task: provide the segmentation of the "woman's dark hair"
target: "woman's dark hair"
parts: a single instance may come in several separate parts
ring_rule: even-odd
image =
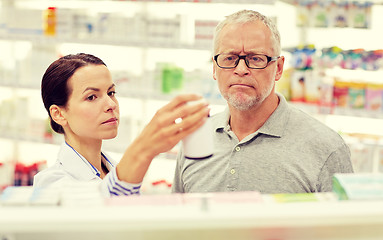
[[[78,69],[84,66],[91,65],[107,65],[100,59],[92,55],[83,53],[75,54],[74,55],[70,54],[62,57],[53,62],[47,69],[43,76],[41,86],[41,92],[42,98],[45,108],[47,111],[50,119],[50,123],[53,130],[58,133],[64,133],[64,129],[52,119],[49,109],[51,105],[56,105],[62,107],[66,106],[70,95],[72,91],[68,85],[68,81]]]

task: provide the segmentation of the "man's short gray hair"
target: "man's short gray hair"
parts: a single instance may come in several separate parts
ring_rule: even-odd
[[[276,25],[273,20],[260,13],[256,11],[250,10],[242,10],[228,16],[216,26],[213,42],[213,55],[218,54],[218,44],[221,31],[225,26],[231,24],[246,23],[251,22],[260,21],[265,24],[265,26],[269,28],[272,34],[273,42],[274,40],[273,46],[273,50],[275,55],[280,55],[281,51],[281,45],[280,34]]]

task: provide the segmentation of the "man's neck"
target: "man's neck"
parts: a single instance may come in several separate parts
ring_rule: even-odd
[[[230,123],[231,129],[236,135],[240,141],[249,135],[255,132],[263,126],[263,125],[275,110],[279,103],[279,97],[274,93],[269,96],[261,105],[257,106],[245,111],[241,111],[230,106],[229,105],[230,113]]]

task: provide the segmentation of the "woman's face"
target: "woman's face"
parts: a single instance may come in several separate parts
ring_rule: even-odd
[[[112,80],[111,75],[107,67],[103,65],[88,65],[78,69],[68,81],[68,86],[71,91],[67,105],[62,111],[67,123],[64,127],[65,135],[70,135],[75,138],[85,140],[95,140],[110,139],[116,137],[119,123],[119,107],[118,102],[115,96],[115,86]]]

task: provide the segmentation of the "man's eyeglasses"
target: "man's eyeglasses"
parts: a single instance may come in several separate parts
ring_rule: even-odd
[[[247,67],[253,69],[263,69],[267,67],[270,62],[275,61],[279,58],[279,56],[271,57],[266,55],[258,54],[239,55],[235,54],[218,54],[214,56],[214,59],[219,67],[221,68],[228,69],[236,68],[238,65],[240,60],[243,59],[245,62]]]

